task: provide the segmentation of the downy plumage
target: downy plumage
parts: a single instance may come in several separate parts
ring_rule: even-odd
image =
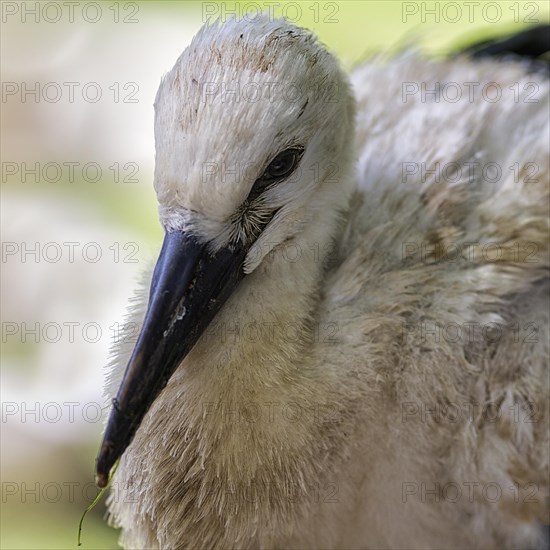
[[[351,74],[351,84],[333,56],[311,34],[284,21],[263,19],[252,22],[232,20],[203,27],[161,83],[155,103],[156,165],[154,183],[160,205],[160,221],[168,232],[188,232],[211,252],[246,244],[243,278],[150,407],[121,460],[108,506],[113,524],[121,528],[121,543],[128,548],[543,548],[547,542],[549,450],[548,306],[549,86],[546,74],[530,71],[521,59],[470,58],[467,54],[435,61],[411,52],[368,60]],[[294,148],[302,158],[288,178],[261,180],[262,173],[279,152]],[[114,397],[135,342],[123,340],[114,353],[107,394]],[[130,312],[129,322],[143,323],[151,277],[149,272]]]

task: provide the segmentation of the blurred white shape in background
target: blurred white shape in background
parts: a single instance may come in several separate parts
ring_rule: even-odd
[[[143,265],[144,254],[139,252],[131,258],[134,262],[123,261],[127,254],[114,255],[127,243],[134,243],[136,237],[122,227],[96,223],[102,216],[95,209],[65,200],[59,204],[53,197],[11,193],[3,197],[3,274],[1,282],[3,337],[2,384],[3,420],[2,439],[8,440],[16,429],[27,443],[24,447],[13,445],[2,445],[3,460],[17,460],[17,453],[38,452],[45,446],[87,440],[102,429],[101,416],[103,371],[115,333],[110,327],[123,321],[121,316]],[[25,346],[24,353],[8,352]],[[140,250],[139,242],[131,249]]]
[[[76,14],[74,23],[34,23],[32,18],[25,24],[12,15],[3,26],[2,49],[2,81],[13,83],[15,87],[8,90],[2,120],[4,138],[2,146],[3,157],[12,161],[29,159],[46,160],[91,160],[99,162],[128,159],[141,164],[152,160],[154,151],[153,130],[153,102],[161,76],[171,68],[200,25],[200,10],[177,12],[170,18],[154,12],[154,6],[140,3],[135,23],[113,23],[108,3],[104,3],[102,19],[97,23],[81,22]],[[37,103],[34,92],[35,88],[39,94]],[[98,90],[101,96],[95,101]]]

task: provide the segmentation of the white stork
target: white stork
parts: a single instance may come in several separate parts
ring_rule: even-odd
[[[463,55],[434,61],[412,53],[370,60],[347,77],[334,57],[307,31],[280,20],[262,19],[205,25],[162,80],[155,103],[156,164],[154,181],[165,238],[155,270],[149,273],[128,318],[142,327],[138,342],[122,341],[115,353],[107,391],[114,404],[97,465],[97,484],[104,486],[115,462],[120,459],[109,504],[111,518],[126,548],[194,549],[305,548],[543,548],[547,544],[549,451],[548,297],[549,91],[548,76],[521,59]]]

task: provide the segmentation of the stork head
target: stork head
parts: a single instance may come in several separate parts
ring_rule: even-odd
[[[354,104],[346,78],[337,62],[311,34],[282,20],[257,19],[253,21],[235,20],[204,26],[161,82],[155,102],[155,182],[161,222],[167,234],[152,279],[147,315],[114,404],[97,463],[97,483],[104,487],[110,469],[125,450],[154,399],[238,284],[261,265],[277,262],[277,249],[309,230],[321,235],[334,225],[338,211],[347,204],[350,192],[348,172],[351,161]]]

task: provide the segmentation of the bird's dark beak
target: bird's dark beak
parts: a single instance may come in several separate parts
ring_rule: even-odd
[[[222,249],[212,256],[204,245],[200,244],[191,236],[179,231],[166,233],[161,251],[152,277],[148,308],[138,340],[127,367],[111,412],[96,464],[96,483],[101,488],[107,484],[110,470],[129,445],[143,418],[182,360],[186,356],[243,277],[243,264],[246,251],[244,246],[238,245],[233,249]]]

